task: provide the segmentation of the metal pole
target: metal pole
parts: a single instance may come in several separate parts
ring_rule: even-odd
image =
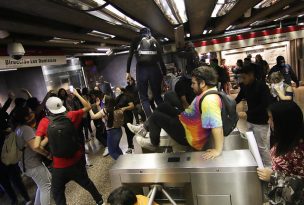
[[[163,193],[171,203],[171,204],[176,205],[177,205],[168,193],[162,188],[162,191]]]
[[[154,186],[152,192],[151,196],[149,200],[148,205],[153,205],[153,203],[157,190],[157,186]]]
[[[153,189],[151,189],[148,194],[147,196],[149,199],[152,193]]]

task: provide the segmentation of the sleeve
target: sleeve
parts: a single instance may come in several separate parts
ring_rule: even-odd
[[[81,122],[81,121],[83,117],[84,113],[83,109],[80,109],[76,111],[71,111],[67,113],[67,115],[71,120],[73,124],[80,122]]]
[[[289,64],[291,78],[296,84],[297,87],[299,87],[299,81],[294,71]]]
[[[202,126],[204,128],[213,128],[222,127],[221,107],[221,100],[219,96],[217,95],[211,94],[206,96],[201,104],[201,106],[202,114],[201,112]]]
[[[129,56],[127,62],[127,73],[130,73],[131,66],[132,60],[134,53],[135,48],[137,40],[134,40],[131,45],[129,52]]]
[[[5,103],[1,109],[1,111],[6,112],[7,110],[10,106],[12,102],[12,99],[10,98],[8,98]]]
[[[35,133],[33,129],[34,128],[32,128],[29,126],[25,126],[22,128],[23,130],[22,136],[25,142],[27,142],[35,138]]]
[[[180,79],[176,84],[175,87],[175,91],[178,97],[185,96],[186,94],[186,85],[185,87]]]
[[[237,105],[239,103],[244,99],[244,87],[242,86],[240,86],[240,91],[237,96],[235,100]]]
[[[36,135],[37,136],[41,137],[45,137],[46,135],[49,122],[50,121],[46,118],[43,118],[40,122],[37,128]]]

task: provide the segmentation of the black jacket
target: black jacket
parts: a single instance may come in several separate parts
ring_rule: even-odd
[[[285,64],[285,66],[283,66],[276,64],[278,65],[273,66],[269,72],[268,74],[268,78],[273,72],[277,72],[280,71],[282,74],[285,80],[284,81],[286,84],[291,85],[291,80],[295,82],[298,88],[299,85],[299,81],[295,73],[289,64]]]
[[[241,89],[236,99],[236,103],[238,103],[242,100],[246,100],[248,105],[247,117],[247,121],[251,123],[256,124],[263,125],[268,123],[268,116],[267,109],[269,105],[271,102],[271,98],[270,91],[268,87],[265,83],[265,82],[255,80],[253,84],[246,86],[242,84],[240,85]]]

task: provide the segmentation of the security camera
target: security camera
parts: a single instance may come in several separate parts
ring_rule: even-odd
[[[8,44],[7,48],[7,52],[9,55],[11,57],[16,60],[20,60],[22,57],[23,55],[24,57],[25,51],[23,45],[21,43],[17,43],[16,42]]]

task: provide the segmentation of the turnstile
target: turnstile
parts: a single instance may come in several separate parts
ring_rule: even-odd
[[[202,156],[202,152],[174,153],[140,154],[134,155],[125,155],[120,157],[110,171],[111,181],[113,190],[114,189],[125,184],[139,194],[148,194],[151,189],[152,185],[159,184],[166,190],[177,204],[198,205],[262,205],[263,201],[262,186],[256,172],[257,165],[252,155],[249,150],[235,150],[231,151],[224,151],[221,156],[213,160],[203,160]],[[160,194],[154,197],[161,204],[171,204]]]

